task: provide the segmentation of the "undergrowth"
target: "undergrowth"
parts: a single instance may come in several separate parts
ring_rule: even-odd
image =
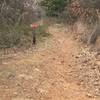
[[[1,24],[0,29],[0,48],[4,48],[19,47],[28,47],[32,45],[32,35],[33,29],[31,29],[29,25],[12,26],[2,26]],[[37,42],[41,42],[45,40],[45,38],[50,36],[50,34],[46,31],[48,27],[47,25],[43,25],[39,26],[35,29]]]

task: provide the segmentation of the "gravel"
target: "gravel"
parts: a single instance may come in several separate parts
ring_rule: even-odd
[[[100,55],[96,54],[98,53],[94,51],[91,51],[88,47],[86,48],[82,48],[78,51],[81,52],[76,56],[77,62],[78,65],[81,65],[79,66],[78,67],[78,74],[77,76],[79,80],[81,85],[88,91],[89,96],[91,96],[91,95],[95,97],[100,96],[100,58],[99,60],[100,56]]]

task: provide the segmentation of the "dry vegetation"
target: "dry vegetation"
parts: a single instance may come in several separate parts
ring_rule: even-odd
[[[100,21],[99,16],[100,16],[99,0],[94,0],[94,2],[90,0],[51,0],[42,0],[42,2],[35,0],[0,0],[0,7],[0,22],[0,100],[100,100]],[[32,38],[33,30],[29,25],[31,24],[39,26],[33,31],[36,33],[36,45],[32,45]]]

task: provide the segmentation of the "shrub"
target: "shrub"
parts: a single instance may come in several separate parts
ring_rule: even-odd
[[[1,0],[0,3],[0,48],[7,48],[17,46],[24,46],[33,44],[31,43],[32,39],[32,31],[29,25],[30,23],[35,22],[39,20],[41,16],[41,12],[37,4],[38,0],[36,2],[33,0],[12,0],[14,1],[10,0]],[[45,34],[43,31],[44,30],[38,30],[42,32],[42,34],[40,34],[39,34],[37,38],[42,36],[40,35]]]
[[[46,11],[47,15],[52,16],[57,16],[62,13],[67,5],[70,1],[71,0],[43,0],[41,1],[41,5]]]
[[[0,26],[1,24],[4,25],[15,25],[15,24],[19,25],[24,23],[28,23],[28,24],[35,20],[36,20],[40,19],[38,18],[39,16],[39,12],[38,15],[36,11],[37,11],[39,10],[37,6],[35,1],[33,0],[0,0]]]
[[[9,28],[5,27],[4,29],[0,29],[0,48],[9,48],[9,47],[12,47],[19,44],[22,36],[22,32],[16,28],[10,26]],[[5,29],[5,30],[4,30]]]

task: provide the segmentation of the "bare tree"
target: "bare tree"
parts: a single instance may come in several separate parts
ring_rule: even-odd
[[[15,24],[21,24],[23,22],[29,22],[33,20],[37,18],[36,13],[38,12],[35,10],[38,10],[38,3],[37,2],[39,1],[35,0],[1,0],[0,3],[0,20],[1,18],[0,23],[3,24],[8,24],[6,25],[10,24],[14,25]],[[30,20],[31,18],[32,20]],[[29,18],[29,21],[28,20]]]

